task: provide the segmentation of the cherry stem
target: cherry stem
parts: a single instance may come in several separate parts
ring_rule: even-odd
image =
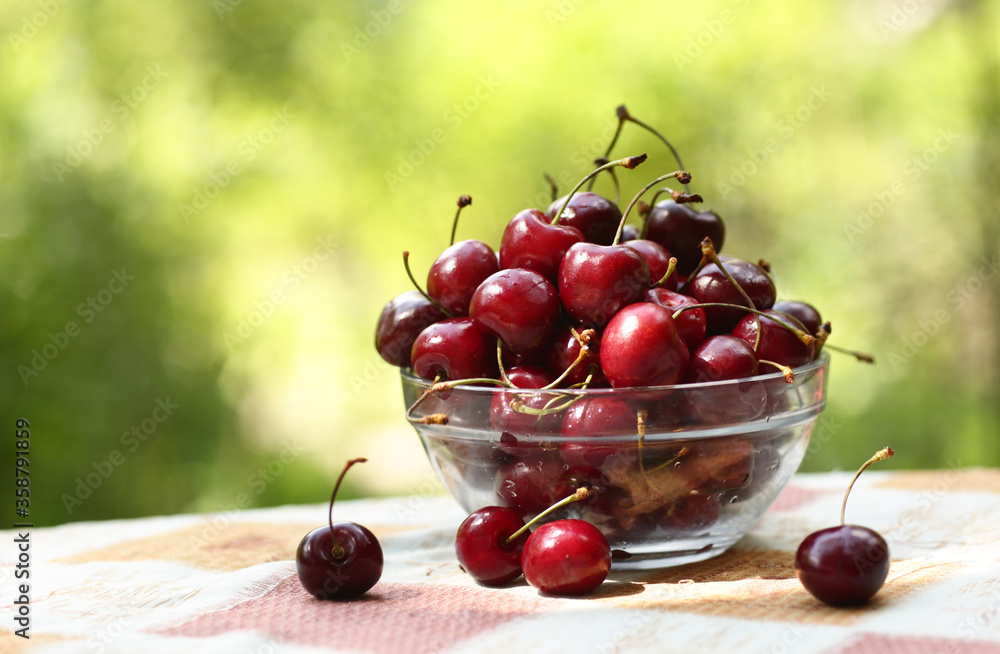
[[[885,460],[894,456],[894,451],[889,447],[885,447],[874,455],[862,465],[852,479],[849,485],[842,504],[841,517],[841,525],[845,525],[845,514],[847,501],[852,488],[855,482],[861,474],[866,469],[872,464],[876,462]]]
[[[575,359],[557,378],[547,385],[543,386],[541,390],[548,390],[556,387],[565,380],[569,373],[581,363],[590,353],[589,344],[596,333],[593,329],[586,329],[581,333],[577,334],[574,329],[574,336],[581,346],[580,351]]]
[[[620,124],[625,121],[630,121],[652,133],[664,143],[670,150],[681,169],[685,169],[678,151],[663,134],[651,126],[636,118],[631,115],[626,108],[624,104],[617,108]],[[687,182],[683,182],[686,192],[690,193],[690,189]]]
[[[497,360],[500,378],[502,381],[511,386],[513,385],[506,373],[502,358],[502,340],[498,338],[497,341]]]
[[[831,350],[854,356],[857,360],[861,362],[873,364],[875,363],[875,359],[873,355],[840,347],[833,344],[826,343],[825,347]]]
[[[607,160],[610,156],[614,148],[623,129],[625,120],[620,109],[624,107],[624,105],[618,109],[618,124],[614,135],[606,150],[603,158]],[[596,180],[596,176],[590,180],[587,191],[591,191]]]
[[[457,203],[458,208],[454,218],[451,232],[450,245],[454,244],[459,217],[463,208],[472,204],[472,198],[468,195],[463,195],[458,198]]]
[[[791,332],[804,344],[809,347],[813,347],[816,343],[816,337],[781,320],[777,317],[756,309],[740,305],[728,303],[698,303],[700,304],[687,305],[679,308],[672,316],[675,321],[684,311],[708,307],[720,307],[737,309],[760,316],[764,317],[769,319],[781,327]]]
[[[570,191],[562,205],[553,218],[551,224],[556,225],[564,212],[567,208],[573,195],[588,181],[604,170],[608,170],[617,166],[622,166],[628,169],[633,169],[647,159],[646,153],[638,156],[628,157],[613,161],[598,167],[578,182],[576,186]]]
[[[544,177],[548,184],[550,188],[551,198],[550,202],[555,202],[558,197],[558,184],[552,176],[545,172]]]
[[[642,228],[640,232],[640,238],[645,239],[648,229],[648,214],[655,205],[659,196],[665,193],[669,193],[672,199],[678,204],[684,204],[694,202],[703,202],[703,198],[698,194],[694,194],[680,193],[672,189],[666,187],[657,191],[654,195],[649,205],[645,205],[645,211],[642,210],[645,203],[640,203],[639,213],[642,218]]]
[[[624,226],[631,211],[644,193],[657,184],[671,178],[676,179],[681,182],[690,181],[691,175],[682,169],[659,177],[650,182],[640,190],[627,207],[620,222],[614,239],[612,245],[618,245],[623,231]]]
[[[408,261],[409,257],[409,251],[403,251],[403,261],[405,270],[409,279],[419,293],[433,305],[448,317],[454,317],[454,315],[439,303],[429,296],[418,283],[413,275]]]
[[[782,374],[785,382],[790,384],[794,382],[795,376],[791,367],[773,361],[762,359],[758,359],[759,363],[762,363],[770,365],[778,369]]]
[[[675,257],[670,257],[667,269],[664,275],[655,283],[650,286],[650,288],[656,288],[662,286],[676,270],[677,260]]]
[[[555,511],[571,503],[588,498],[591,492],[589,488],[585,487],[580,487],[572,494],[554,504],[540,513],[508,537],[502,544],[507,547],[523,534],[545,517]]]
[[[347,472],[354,464],[367,462],[367,458],[356,458],[348,461],[340,474],[334,487],[329,506],[328,519],[331,538],[333,543],[332,552],[333,558],[338,560],[343,558],[346,554],[344,549],[337,540],[334,533],[332,518],[332,511],[335,499],[342,481]]]

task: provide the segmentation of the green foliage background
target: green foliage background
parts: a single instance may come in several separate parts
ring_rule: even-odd
[[[337,2],[40,0],[0,5],[0,362],[0,415],[11,438],[17,416],[32,421],[32,518],[36,524],[225,508],[244,496],[253,506],[322,501],[345,457],[367,455],[350,488],[356,494],[418,493],[431,471],[405,420],[397,378],[371,346],[374,323],[384,301],[409,288],[399,258],[405,248],[420,276],[447,241],[456,196],[473,195],[459,234],[495,244],[513,213],[547,201],[546,171],[566,185],[584,174],[608,142],[619,103],[672,137],[706,202],[728,221],[727,253],[772,262],[782,296],[811,300],[833,322],[835,343],[876,353],[876,368],[835,357],[827,412],[803,470],[853,468],[885,443],[897,448],[896,468],[1000,464],[1000,354],[997,343],[1000,295],[996,265],[1000,236],[1000,4],[985,2],[656,2],[516,1],[497,6],[453,1]],[[626,198],[657,174],[676,168],[664,148],[638,130],[626,129],[616,154],[650,153],[650,163],[621,177]],[[10,439],[1,456],[12,462]]]

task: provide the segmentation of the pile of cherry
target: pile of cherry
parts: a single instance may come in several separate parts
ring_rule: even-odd
[[[442,425],[462,418],[444,411],[415,413],[417,406],[459,385],[495,385],[488,428],[501,436],[482,457],[503,460],[496,474],[497,504],[474,512],[459,530],[455,547],[461,564],[476,580],[488,585],[504,584],[520,576],[543,591],[560,594],[584,594],[601,584],[610,570],[611,551],[603,531],[619,529],[632,534],[642,528],[705,529],[719,516],[719,490],[745,487],[777,460],[776,452],[761,458],[747,442],[731,441],[708,450],[678,446],[662,454],[657,469],[683,461],[699,478],[666,499],[667,511],[645,526],[650,514],[628,490],[627,479],[647,469],[625,471],[623,485],[610,484],[600,468],[610,449],[581,442],[565,443],[555,455],[544,444],[544,436],[619,431],[641,435],[647,423],[667,418],[674,429],[688,417],[725,423],[753,420],[766,411],[766,392],[758,404],[672,407],[670,416],[650,415],[611,394],[556,406],[543,391],[532,401],[510,400],[504,389],[627,389],[741,379],[778,371],[788,383],[794,381],[794,370],[817,359],[831,332],[812,305],[797,301],[778,302],[769,264],[719,255],[725,240],[725,224],[715,212],[690,208],[703,200],[688,188],[691,178],[667,139],[619,107],[619,131],[629,121],[650,130],[671,149],[681,170],[662,175],[645,185],[626,207],[582,187],[603,172],[612,177],[618,197],[617,168],[636,169],[647,155],[597,161],[597,168],[560,199],[553,183],[553,201],[546,211],[527,209],[516,214],[503,231],[498,252],[480,240],[454,241],[460,213],[473,202],[469,196],[460,196],[450,244],[430,266],[424,290],[414,278],[404,251],[404,266],[415,288],[387,302],[377,322],[375,345],[382,358],[432,383],[406,414],[410,421]],[[586,520],[563,519],[528,530],[550,512],[580,500],[605,503],[598,515],[614,515],[618,523],[595,526]],[[640,197],[671,178],[686,187],[684,192],[662,187],[648,205]],[[641,218],[638,228],[626,223],[634,207]]]

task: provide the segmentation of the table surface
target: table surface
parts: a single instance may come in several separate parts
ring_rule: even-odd
[[[836,523],[850,473],[798,474],[748,536],[729,551],[709,561],[650,572],[614,572],[596,592],[584,598],[544,597],[521,580],[501,589],[480,587],[458,568],[452,541],[464,514],[449,498],[417,492],[407,497],[337,502],[335,519],[360,521],[380,538],[386,559],[383,577],[363,598],[349,602],[319,602],[302,590],[294,570],[294,551],[303,534],[327,520],[324,504],[63,525],[30,530],[30,641],[14,635],[16,531],[3,531],[0,652],[229,652],[301,654],[324,651],[381,653],[654,652],[791,652],[844,653],[886,652],[1000,654],[1000,470],[967,468],[920,472],[866,472],[854,486],[847,521],[877,529],[889,542],[892,562],[887,583],[869,605],[839,610],[820,604],[799,585],[793,569],[794,550],[806,534]]]

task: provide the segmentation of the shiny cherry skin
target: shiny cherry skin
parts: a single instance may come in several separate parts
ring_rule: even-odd
[[[452,245],[439,255],[430,268],[427,279],[427,295],[456,317],[468,315],[472,296],[481,283],[488,277],[500,269],[496,254],[490,246],[478,240],[463,240]]]
[[[411,364],[415,374],[426,380],[432,380],[441,375],[444,379],[453,380],[475,378],[498,377],[498,366],[496,356],[496,342],[492,336],[480,330],[469,316],[442,320],[424,329],[414,342],[411,353]]]
[[[625,245],[636,250],[646,258],[649,269],[651,284],[656,284],[666,274],[671,256],[670,252],[657,243],[647,239],[637,239],[629,242]],[[677,287],[677,274],[675,270],[660,287],[673,292]]]
[[[352,522],[333,523],[333,536],[328,525],[322,526],[308,533],[299,544],[296,554],[296,566],[299,579],[306,590],[319,599],[349,599],[362,594],[375,585],[381,576],[383,568],[383,553],[377,538],[367,528]],[[334,535],[343,552],[339,559],[334,553]]]
[[[674,321],[681,337],[692,352],[706,339],[707,320],[704,308],[684,310]],[[697,301],[689,296],[661,288],[651,288],[647,293],[645,300],[658,304],[675,312],[682,307],[697,304]]]
[[[570,226],[580,230],[587,242],[603,245],[610,245],[613,241],[622,217],[621,211],[615,203],[593,192],[578,192],[573,195],[566,210],[564,210],[558,221],[559,225]],[[547,215],[553,219],[566,200],[566,195],[552,202],[546,211]]]
[[[550,345],[559,322],[560,313],[559,294],[550,282],[540,273],[523,268],[504,269],[485,279],[473,295],[470,307],[470,316],[479,328],[498,337],[506,349],[515,354],[526,354],[538,352]]]
[[[536,415],[515,410],[511,405],[511,401],[519,399],[525,402],[525,406],[536,409],[543,409],[548,402],[553,399],[553,395],[544,393],[529,395],[514,393],[503,390],[496,390],[491,402],[490,415],[490,425],[493,430],[510,433],[528,441],[533,437],[546,433],[553,433],[559,423],[559,415],[555,413],[547,415]],[[540,389],[554,381],[554,375],[545,369],[530,364],[511,368],[506,371],[508,378],[515,387],[521,389]]]
[[[468,516],[459,527],[456,538],[456,553],[459,563],[477,582],[490,586],[499,586],[510,582],[521,576],[521,561],[522,551],[530,534],[526,532],[508,544],[507,539],[524,526],[524,521],[518,513],[506,507],[490,506],[479,509]]]
[[[411,363],[411,352],[413,344],[419,334],[427,327],[447,317],[418,291],[412,290],[398,295],[385,305],[380,315],[376,328],[375,341],[376,349],[386,362],[397,367],[408,367]]]
[[[522,516],[536,515],[561,499],[575,492],[576,487],[567,473],[569,469],[555,452],[551,452],[535,447],[519,458],[504,465],[497,471],[494,484],[495,491],[503,506],[509,507]]]
[[[759,359],[771,361],[794,368],[804,365],[814,359],[814,349],[806,345],[793,333],[778,324],[776,319],[803,332],[808,333],[803,325],[796,318],[771,310],[765,312],[769,317],[748,314],[733,328],[732,335],[743,340],[752,348],[756,343],[756,354]]]
[[[697,212],[686,204],[679,204],[672,200],[664,200],[656,204],[650,211],[645,228],[645,238],[657,242],[673,254],[678,260],[677,270],[680,275],[687,275],[696,268],[702,257],[701,243],[705,237],[711,238],[717,252],[721,252],[725,236],[725,226],[721,217],[710,211]]]
[[[560,264],[558,285],[559,293],[564,309],[571,319],[586,327],[600,328],[607,324],[620,309],[643,299],[650,285],[649,268],[645,258],[635,250],[624,245],[603,246],[589,243],[578,243],[568,249]]]
[[[597,396],[583,399],[575,403],[565,411],[560,432],[563,436],[574,438],[560,443],[559,447],[562,458],[569,466],[587,466],[599,468],[608,457],[621,450],[621,443],[601,443],[601,437],[637,434],[638,422],[636,410],[624,400],[609,396]]]
[[[650,302],[640,302],[628,306],[617,313],[607,326],[602,336],[600,355],[601,367],[613,388],[678,384],[683,380],[690,358],[689,350],[680,336],[669,309]]]
[[[799,320],[810,335],[816,335],[820,328],[823,322],[819,312],[813,305],[800,301],[785,300],[774,303],[773,309],[787,314]]]
[[[550,217],[536,209],[527,209],[516,214],[506,227],[501,238],[499,254],[499,262],[502,269],[524,268],[538,272],[553,284],[557,282],[559,266],[566,251],[573,245],[585,240],[584,235],[580,230],[570,225],[559,223],[552,226]]]
[[[730,259],[723,262],[726,269],[752,300],[756,309],[763,311],[770,309],[775,302],[776,290],[774,283],[770,276],[756,264],[740,259]],[[715,264],[708,264],[691,280],[686,292],[700,303],[724,303],[742,306],[748,306],[742,295]],[[708,334],[728,333],[748,313],[739,309],[724,307],[705,307],[708,324]]]
[[[708,338],[692,353],[685,381],[691,383],[733,380],[752,376],[758,373],[758,359],[752,347],[744,339],[729,335],[717,335]]]
[[[639,228],[634,225],[625,225],[623,228],[620,242],[624,243],[628,241],[639,239],[641,235]]]
[[[564,519],[548,523],[537,528],[529,537],[522,553],[522,569],[526,580],[530,585],[543,592],[558,595],[582,595],[592,591],[601,585],[609,573],[611,564],[611,553],[609,544],[603,534],[589,522],[576,519]]]
[[[796,574],[805,588],[818,599],[832,606],[851,606],[864,603],[879,590],[887,578],[890,562],[888,545],[882,536],[868,528],[855,525],[842,525],[813,532],[800,544],[795,557]]]

